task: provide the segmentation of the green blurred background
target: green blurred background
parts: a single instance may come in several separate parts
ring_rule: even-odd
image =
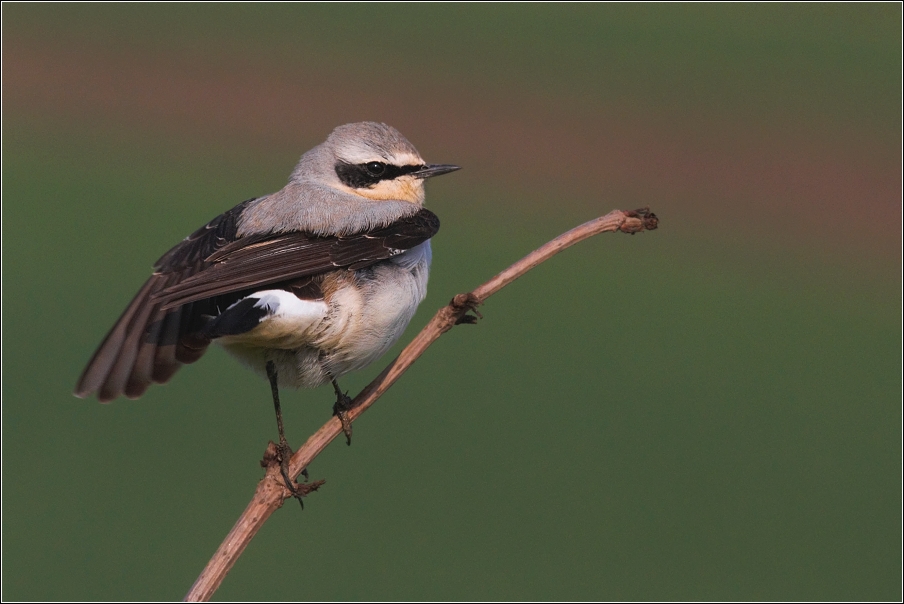
[[[428,297],[403,340],[409,340],[439,307],[567,228],[614,209],[649,206],[661,216],[660,230],[635,236],[604,235],[563,253],[488,301],[479,326],[456,328],[435,344],[379,403],[356,423],[353,447],[335,441],[309,470],[327,483],[301,510],[291,502],[269,519],[216,595],[223,600],[659,600],[900,600],[901,594],[901,15],[900,5],[264,5],[3,5],[3,598],[17,600],[152,600],[181,598],[244,507],[262,473],[257,463],[275,431],[268,385],[217,349],[135,402],[76,400],[70,392],[87,359],[161,254],[196,227],[243,199],[280,189],[299,156],[341,123],[369,119],[397,126],[430,162],[458,163],[465,170],[430,183],[427,205],[442,218]],[[296,446],[329,417],[333,393],[325,389],[284,393],[288,438]],[[355,393],[392,357],[342,381]]]

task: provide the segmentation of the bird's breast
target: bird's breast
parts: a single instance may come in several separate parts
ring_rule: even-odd
[[[325,288],[329,313],[316,345],[324,354],[324,363],[334,377],[365,366],[374,361],[399,339],[425,296],[430,260],[429,241],[419,246],[373,266],[353,272],[332,288]]]

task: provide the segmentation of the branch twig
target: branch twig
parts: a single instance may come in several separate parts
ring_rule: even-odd
[[[457,324],[475,322],[476,317],[467,314],[495,293],[528,271],[571,245],[600,233],[619,231],[631,234],[657,228],[658,219],[648,208],[632,211],[615,210],[606,215],[583,224],[561,235],[528,255],[469,293],[456,295],[448,305],[440,309],[433,318],[395,360],[390,363],[352,402],[353,408],[348,412],[349,420],[353,421],[375,402],[414,362],[440,336]],[[267,469],[250,503],[211,559],[186,596],[184,601],[208,601],[250,541],[274,511],[282,506],[285,499],[293,496],[286,487],[280,472],[280,465],[276,458],[275,447],[271,441],[262,463]],[[293,481],[332,440],[343,432],[339,418],[333,417],[316,432],[307,441],[291,458],[289,474]],[[298,485],[306,491],[316,490],[323,482]]]

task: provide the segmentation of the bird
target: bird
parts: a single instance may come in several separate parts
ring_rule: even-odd
[[[461,169],[452,164],[427,164],[412,144],[395,128],[378,122],[359,122],[337,126],[322,143],[303,154],[285,186],[277,192],[244,201],[202,226],[159,258],[150,276],[106,335],[79,378],[73,394],[80,398],[94,395],[103,403],[121,396],[137,399],[154,383],[167,383],[182,365],[196,362],[214,342],[269,381],[279,432],[277,455],[287,488],[302,501],[286,470],[292,452],[284,433],[279,396],[279,388],[314,388],[331,382],[337,397],[334,408],[350,445],[351,427],[347,415],[351,401],[336,380],[375,361],[399,339],[425,296],[432,255],[430,240],[439,230],[439,218],[424,207],[426,179]]]

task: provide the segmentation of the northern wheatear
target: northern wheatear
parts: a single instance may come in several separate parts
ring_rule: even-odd
[[[74,392],[79,398],[95,394],[103,402],[122,395],[137,399],[153,383],[166,383],[181,365],[197,361],[213,340],[270,380],[279,429],[281,463],[287,486],[297,494],[286,473],[290,450],[283,432],[278,387],[315,387],[331,381],[338,397],[334,409],[350,439],[346,410],[350,399],[340,390],[336,379],[377,359],[400,337],[425,295],[431,256],[430,239],[439,229],[439,220],[424,207],[424,179],[457,170],[459,166],[426,164],[412,144],[392,127],[370,121],[338,126],[325,141],[302,156],[287,185],[278,192],[245,201],[210,221],[162,256],[154,266],[154,272],[122,314],[95,353],[80,378]]]

